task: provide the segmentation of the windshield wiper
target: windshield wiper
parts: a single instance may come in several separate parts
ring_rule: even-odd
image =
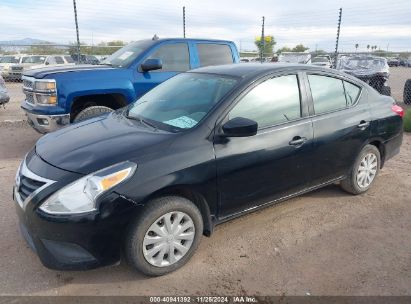
[[[158,129],[155,125],[142,118],[141,116],[131,116],[128,114],[128,110],[127,112],[126,110],[125,117],[131,120],[135,120],[139,122],[143,125],[150,127],[154,129],[154,131],[157,131]]]

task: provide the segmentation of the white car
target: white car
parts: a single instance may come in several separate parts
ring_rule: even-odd
[[[9,80],[20,80],[22,74],[23,68],[21,65],[23,59],[27,56],[18,54],[19,55],[4,55],[4,56],[0,58],[0,74],[4,79]]]
[[[316,56],[311,60],[311,64],[318,66],[327,67],[327,68],[331,68],[332,66],[331,59],[330,61],[329,56]]]
[[[23,59],[22,63],[24,70],[26,70],[46,67],[47,66],[70,65],[75,65],[75,63],[73,59],[72,59],[70,55],[31,55]]]
[[[279,55],[278,60],[278,62],[283,63],[291,63],[310,64],[311,62],[311,55],[310,53],[302,52],[283,52]]]

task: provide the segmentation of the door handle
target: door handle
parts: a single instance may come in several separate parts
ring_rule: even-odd
[[[299,146],[303,145],[307,140],[307,138],[298,136],[294,137],[289,143],[289,145],[296,146],[298,147]]]
[[[363,120],[362,120],[358,126],[356,127],[361,128],[365,128],[369,126],[370,124],[371,123]]]

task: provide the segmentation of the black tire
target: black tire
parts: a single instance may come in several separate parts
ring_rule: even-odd
[[[90,106],[92,107],[88,107],[79,112],[74,119],[73,122],[78,122],[89,119],[94,117],[99,116],[105,113],[113,112],[114,110],[108,107],[102,106]]]
[[[372,145],[366,145],[361,151],[358,156],[347,178],[340,182],[341,187],[346,191],[352,194],[357,195],[365,192],[374,184],[375,180],[378,175],[381,165],[381,156],[378,148]],[[376,168],[376,172],[370,184],[366,187],[361,187],[357,181],[358,170],[361,163],[365,156],[370,153],[376,156],[377,163]]]
[[[147,203],[143,210],[139,214],[130,225],[125,240],[125,248],[124,250],[126,259],[129,265],[141,272],[149,276],[160,276],[176,270],[183,266],[192,256],[199,245],[203,231],[203,222],[201,214],[197,207],[189,200],[185,198],[176,196],[168,196],[155,199]],[[172,212],[182,212],[188,215],[194,223],[195,231],[193,240],[189,249],[178,261],[170,265],[161,267],[155,266],[148,262],[144,256],[143,249],[143,244],[144,238],[150,227],[153,224],[162,216]]]
[[[403,100],[405,104],[411,104],[411,79],[408,79],[405,84],[404,89],[403,96]]]
[[[381,93],[382,95],[391,96],[391,87],[387,86],[383,86],[381,89]]]

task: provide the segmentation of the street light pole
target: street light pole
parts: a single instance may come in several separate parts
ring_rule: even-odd
[[[77,38],[77,63],[80,63],[80,46],[79,33],[78,22],[77,15],[76,0],[73,0],[74,15],[75,19],[76,32]]]

